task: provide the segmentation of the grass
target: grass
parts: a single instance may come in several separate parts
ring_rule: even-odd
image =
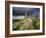
[[[21,19],[17,19],[13,20],[13,31],[18,30],[36,30],[40,29],[40,22],[39,18],[38,18],[34,16],[30,18],[29,17],[27,18]]]

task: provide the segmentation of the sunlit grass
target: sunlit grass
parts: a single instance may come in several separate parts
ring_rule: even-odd
[[[13,30],[35,30],[40,29],[40,22],[38,18],[35,17],[29,18],[30,17],[22,19],[17,19],[13,20]]]

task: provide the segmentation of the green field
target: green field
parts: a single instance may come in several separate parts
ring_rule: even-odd
[[[13,31],[18,30],[36,30],[40,29],[40,19],[36,17],[31,16],[33,17],[29,18],[31,17],[26,18],[26,17],[23,19],[16,19],[14,20],[13,18]]]

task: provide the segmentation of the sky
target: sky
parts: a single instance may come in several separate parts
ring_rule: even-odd
[[[13,7],[13,16],[25,16],[25,11],[27,14],[27,16],[32,15],[39,15],[40,13],[40,8],[30,8],[18,7]]]

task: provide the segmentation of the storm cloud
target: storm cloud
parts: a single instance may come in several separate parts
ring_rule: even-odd
[[[20,16],[18,15],[23,16],[25,16],[25,11],[27,14],[27,16],[35,14],[33,15],[39,15],[40,13],[40,8],[30,8],[18,7],[13,7],[13,16]]]

